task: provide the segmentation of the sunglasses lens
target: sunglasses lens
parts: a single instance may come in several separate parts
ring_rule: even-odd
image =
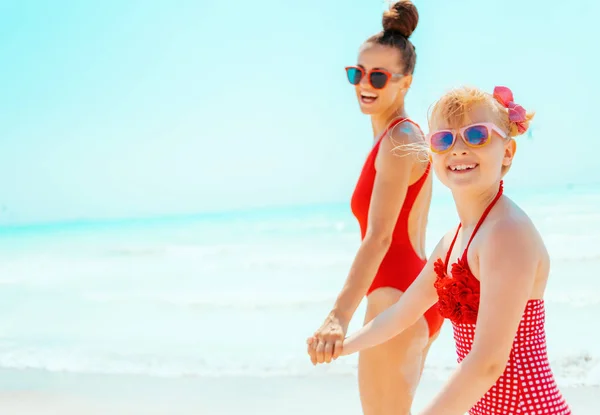
[[[448,131],[443,131],[435,133],[431,136],[430,143],[431,149],[435,152],[442,152],[448,150],[452,146],[453,142],[453,134]]]
[[[377,89],[381,89],[385,87],[388,81],[388,75],[385,73],[376,71],[372,71],[370,75],[370,81],[373,87]]]
[[[362,72],[359,68],[353,67],[346,69],[347,77],[349,82],[354,85],[358,85],[360,82],[362,78]]]
[[[468,128],[464,131],[464,137],[468,144],[474,146],[480,146],[484,144],[488,141],[489,137],[489,129],[485,126],[479,125],[475,125]]]

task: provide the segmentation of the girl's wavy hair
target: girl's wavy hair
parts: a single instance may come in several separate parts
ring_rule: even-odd
[[[457,128],[469,122],[469,112],[476,106],[484,105],[491,109],[494,116],[493,122],[497,124],[502,130],[506,131],[511,140],[526,132],[535,114],[520,108],[523,112],[522,121],[516,122],[511,120],[512,112],[517,105],[511,101],[507,103],[492,94],[483,91],[475,87],[463,86],[451,90],[446,93],[429,108],[428,115],[428,127],[430,131],[434,128],[436,123],[441,122],[451,128]],[[424,140],[420,142],[407,144],[398,144],[393,150],[398,154],[416,154],[420,160],[429,160],[430,152],[428,143]],[[503,177],[508,171],[511,166],[503,166],[502,173]]]
[[[524,121],[516,122],[511,120],[511,112],[516,104],[511,101],[512,107],[508,107],[507,105],[494,95],[483,91],[477,88],[468,86],[463,86],[451,90],[442,96],[429,110],[428,120],[430,130],[434,121],[442,121],[451,128],[455,128],[465,123],[472,108],[479,105],[487,105],[493,112],[495,116],[494,122],[502,129],[507,132],[508,136],[513,138],[522,134],[526,131],[532,118],[534,117],[534,113],[528,112],[521,108],[524,114]]]

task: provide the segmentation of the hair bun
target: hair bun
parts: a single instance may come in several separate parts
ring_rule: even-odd
[[[385,11],[383,15],[382,23],[384,31],[392,32],[397,32],[407,38],[411,36],[417,26],[419,18],[418,12],[416,6],[409,0],[399,0],[391,6],[389,10]]]

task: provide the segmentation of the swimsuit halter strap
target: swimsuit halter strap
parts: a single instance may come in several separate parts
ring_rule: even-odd
[[[411,121],[408,119],[403,117],[399,117],[392,120],[381,134],[377,139],[377,143],[378,145],[390,130],[391,130],[399,124],[400,124],[406,121]]]
[[[491,210],[503,194],[503,181],[500,181],[499,189],[495,197],[492,201],[487,207],[481,216],[473,231],[465,249],[461,258],[464,262],[466,260],[467,256],[468,249],[475,235],[482,224],[488,215]],[[450,257],[460,229],[461,229],[462,224],[459,224],[456,233],[448,251],[446,257],[445,266],[447,267]]]
[[[412,124],[417,127],[422,135],[423,133],[420,127],[417,123],[410,119],[405,117],[398,117],[400,118],[393,119],[388,126],[380,136],[377,142],[378,146],[382,140],[388,132],[398,125],[403,123],[408,122]],[[412,186],[416,186],[416,191],[418,195],[425,181],[429,175],[431,168],[431,163],[428,162],[425,172],[423,174]],[[411,210],[416,199],[416,198],[409,200],[409,202],[403,209]]]

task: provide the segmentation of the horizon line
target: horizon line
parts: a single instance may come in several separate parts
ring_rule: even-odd
[[[185,220],[218,218],[222,216],[244,216],[249,214],[266,213],[270,211],[289,211],[295,209],[313,209],[318,210],[346,206],[349,208],[349,202],[330,202],[287,204],[260,205],[242,208],[234,208],[219,210],[210,210],[191,212],[160,213],[135,216],[123,215],[125,216],[103,217],[99,216],[95,217],[86,217],[9,223],[0,223],[0,235],[4,231],[11,231],[46,228],[73,227],[71,228],[83,227],[93,225],[109,225],[144,223],[156,223],[174,221]]]

